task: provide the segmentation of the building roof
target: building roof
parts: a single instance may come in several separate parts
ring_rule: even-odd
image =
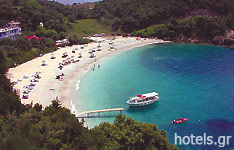
[[[27,39],[27,40],[36,39],[34,40],[39,40],[39,37],[34,36],[36,35],[30,35],[32,36],[28,36]]]
[[[4,32],[8,32],[16,29],[19,29],[19,27],[3,27],[5,28],[0,28],[0,33]]]
[[[21,24],[21,22],[13,21],[12,21],[7,24]]]
[[[152,97],[158,95],[158,93],[154,92],[150,93],[148,93],[141,95],[147,97]]]

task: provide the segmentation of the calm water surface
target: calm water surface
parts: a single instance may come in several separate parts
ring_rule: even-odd
[[[186,136],[191,134],[198,135],[202,135],[206,133],[215,137],[226,135],[234,136],[234,52],[228,49],[214,46],[202,45],[174,44],[167,44],[163,45],[154,45],[137,48],[134,50],[122,53],[107,59],[100,63],[101,67],[93,71],[89,71],[85,77],[81,81],[77,99],[75,102],[77,111],[80,112],[84,111],[123,107],[126,111],[122,112],[127,116],[139,121],[157,124],[159,129],[165,129],[171,143],[174,143],[174,132],[182,136]],[[126,102],[128,98],[140,94],[146,93],[156,91],[160,93],[160,98],[159,102],[149,106],[137,108],[129,108]],[[234,137],[230,140],[230,145],[223,148],[216,146],[179,146],[180,149],[187,150],[195,150],[234,149]],[[86,121],[91,127],[105,121],[113,122],[114,118],[93,118]],[[183,117],[189,118],[189,122],[179,125],[173,125],[170,121]]]

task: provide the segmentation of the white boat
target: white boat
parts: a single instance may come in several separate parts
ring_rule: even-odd
[[[131,106],[143,106],[147,105],[152,104],[158,101],[159,97],[157,92],[153,92],[151,93],[147,93],[142,95],[138,95],[135,97],[129,98],[129,100],[127,102],[128,105]]]

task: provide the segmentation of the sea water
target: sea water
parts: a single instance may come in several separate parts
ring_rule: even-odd
[[[234,52],[228,49],[216,46],[202,45],[176,44],[166,44],[162,45],[153,45],[137,48],[130,51],[124,52],[106,59],[100,62],[100,67],[89,71],[81,80],[77,98],[74,102],[78,112],[114,108],[124,108],[123,114],[141,122],[156,124],[160,130],[166,130],[170,143],[174,144],[174,134],[182,136],[189,136],[192,134],[196,136],[207,134],[216,137],[225,135],[234,136]],[[126,103],[129,97],[154,91],[158,92],[160,97],[157,103],[144,107],[130,108]],[[233,149],[234,145],[234,137],[230,141],[229,146],[221,148],[216,145],[211,146],[203,145],[189,145],[177,146],[181,149],[186,150],[194,150]],[[104,117],[100,118],[89,118],[85,120],[90,128],[104,121],[113,122],[114,117]],[[190,120],[183,124],[177,125],[171,124],[172,120],[186,117]]]

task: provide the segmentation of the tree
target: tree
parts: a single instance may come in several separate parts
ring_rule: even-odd
[[[105,148],[108,149],[114,149],[118,150],[125,149],[133,149],[131,150],[146,149],[170,150],[174,150],[178,149],[174,146],[168,143],[168,140],[167,140],[165,131],[159,131],[156,126],[157,125],[152,125],[145,123],[144,124],[133,120],[122,115],[118,115],[115,120],[113,124],[107,123],[103,123],[91,130],[95,133],[101,136],[99,137],[104,137],[107,141],[105,144]]]
[[[6,55],[5,55],[3,50],[1,48],[0,50],[0,75],[3,75],[6,71],[8,67],[7,64]]]

